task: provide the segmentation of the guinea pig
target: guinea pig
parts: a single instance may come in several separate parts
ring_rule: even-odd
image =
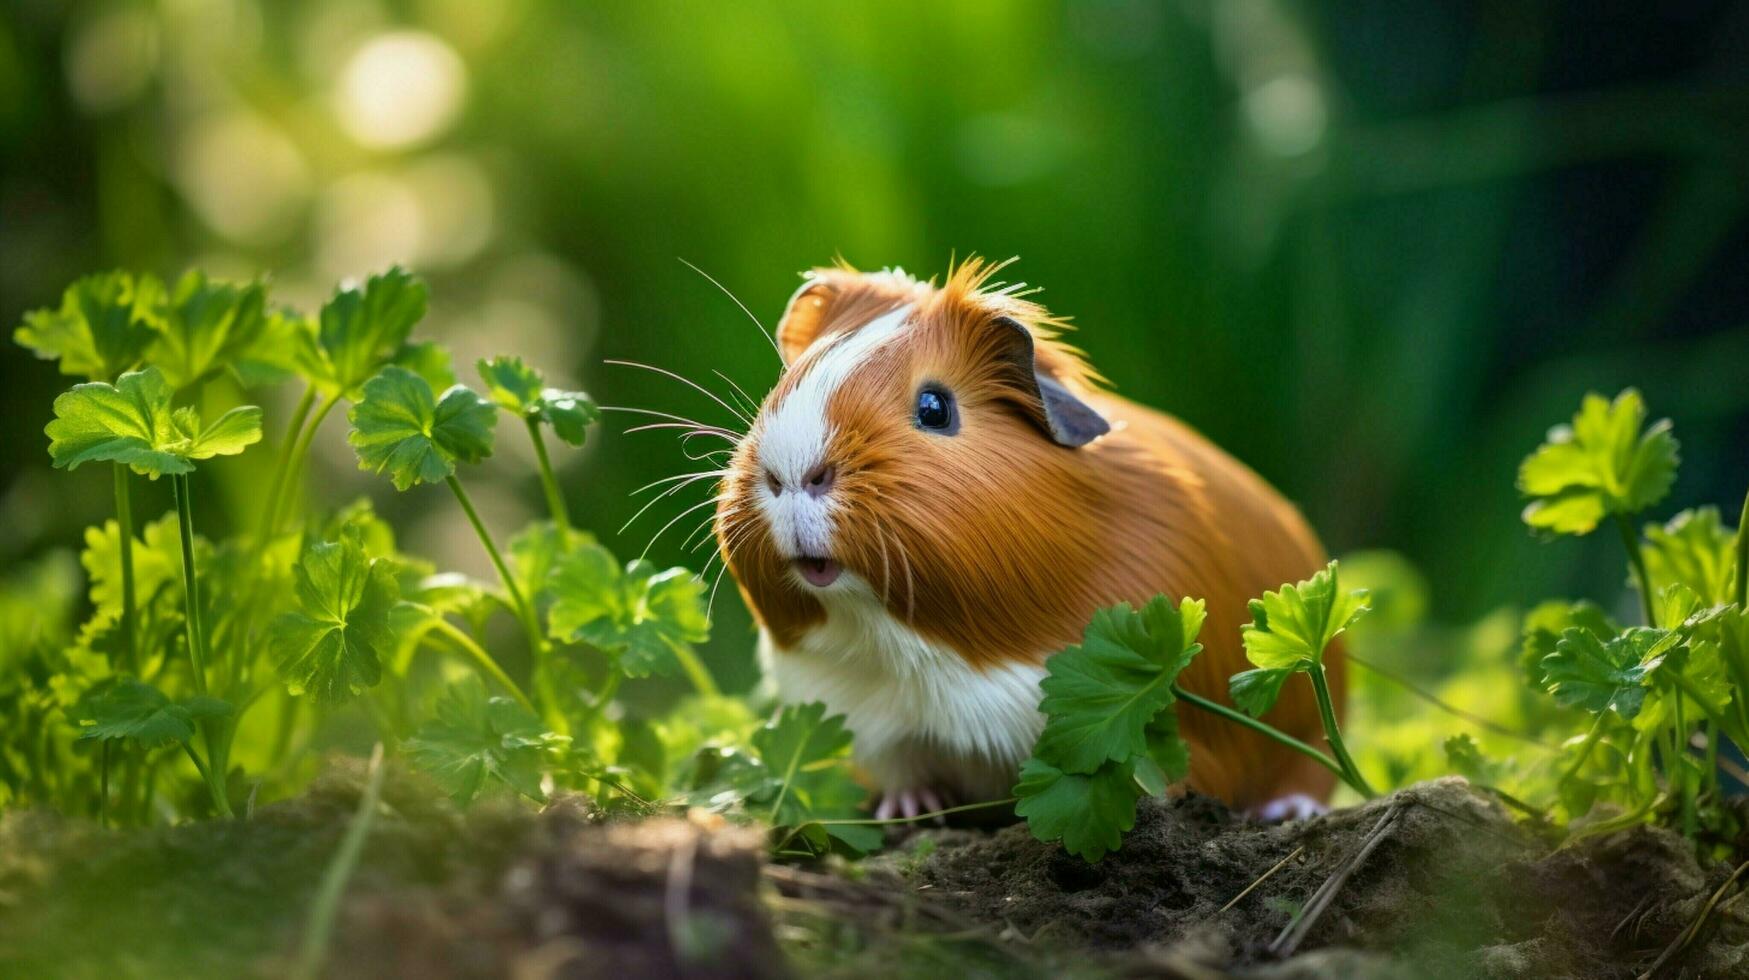
[[[1043,725],[1040,685],[1049,655],[1078,640],[1096,608],[1121,601],[1142,604],[1158,593],[1207,601],[1201,652],[1180,679],[1189,690],[1228,704],[1227,678],[1247,667],[1240,640],[1249,598],[1310,575],[1327,561],[1320,544],[1297,510],[1254,472],[1172,417],[1112,395],[1081,353],[1059,339],[1065,321],[991,277],[1003,265],[972,259],[957,266],[940,287],[892,269],[868,274],[844,266],[812,270],[788,304],[775,335],[786,368],[726,467],[714,519],[719,551],[757,622],[761,657],[785,702],[820,701],[848,718],[856,761],[880,794],[877,815],[906,814],[1007,796]],[[1188,786],[1235,806],[1277,816],[1316,808],[1334,786],[1332,774],[1283,746],[1222,718],[1186,707],[1179,710],[1181,730],[1192,747]],[[1289,684],[1267,722],[1305,741],[1323,737],[1311,685]],[[1340,650],[1325,661],[1338,706],[1345,686]]]

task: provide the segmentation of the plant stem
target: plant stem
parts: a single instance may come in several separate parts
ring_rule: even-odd
[[[485,549],[511,600],[513,610],[522,622],[527,633],[531,647],[537,654],[544,646],[544,641],[533,617],[532,610],[467,494],[455,476],[446,477],[446,482],[460,504]]]
[[[543,488],[551,516],[559,530],[561,541],[568,541],[571,528],[568,510],[553,471],[538,418],[524,416],[538,462]]]
[[[269,520],[267,538],[277,532],[283,520],[283,514],[290,500],[295,498],[297,485],[308,456],[310,446],[323,421],[341,399],[343,393],[337,392],[322,402],[308,426],[299,435],[289,461],[282,493],[274,502],[274,508]]]
[[[182,747],[208,787],[210,795],[217,810],[222,817],[229,819],[234,815],[229,803],[228,798],[217,773],[203,761],[190,742],[180,742]]]
[[[356,867],[376,815],[386,768],[383,764],[383,746],[379,743],[372,752],[367,782],[354,815],[338,848],[329,863],[311,907],[293,976],[299,980],[308,980],[321,974],[339,905],[347,884]]]
[[[672,644],[673,653],[699,695],[713,698],[719,694],[719,690],[707,668],[690,647],[683,643]]]
[[[1614,518],[1637,583],[1640,595],[1644,625],[1651,627],[1657,627],[1655,607],[1650,578],[1647,571],[1639,538],[1626,515],[1617,513]]]
[[[1749,494],[1746,493],[1737,531],[1734,599],[1740,610],[1749,608]]]
[[[1174,683],[1171,690],[1179,700],[1253,730],[1295,750],[1328,769],[1356,790],[1370,796],[1376,795],[1353,784],[1338,762],[1314,747],[1239,711],[1193,693]]]
[[[504,688],[522,705],[532,711],[536,710],[533,702],[514,680],[509,677],[491,655],[463,631],[439,617],[433,627],[457,648],[471,659],[477,667]]]
[[[1594,746],[1601,736],[1604,723],[1607,717],[1607,712],[1600,712],[1580,747],[1578,754],[1572,763],[1558,779],[1557,784],[1564,782],[1576,775],[1588,758]]]
[[[178,512],[185,596],[186,628],[192,669],[194,690],[197,695],[205,695],[207,688],[205,671],[207,659],[201,620],[198,589],[195,571],[191,505],[187,474],[174,474],[171,478],[173,494]]]
[[[289,475],[294,449],[299,440],[305,423],[314,405],[316,390],[308,385],[293,411],[292,417],[280,445],[257,536],[257,549],[264,549],[274,533],[279,502]]]
[[[209,659],[201,613],[194,561],[192,512],[188,474],[175,474],[171,476],[173,493],[178,512],[185,594],[186,621],[191,663],[192,685],[197,695],[205,695],[207,691],[206,666]],[[201,728],[214,764],[206,767],[198,758],[190,745],[183,744],[202,773],[217,808],[222,816],[228,818],[233,815],[222,781],[227,756],[223,723],[202,722]]]
[[[114,491],[120,540],[120,556],[123,598],[121,625],[123,634],[124,668],[129,671],[138,671],[136,612],[136,592],[133,553],[133,527],[128,470],[126,464],[114,463]]]
[[[106,738],[101,741],[100,752],[100,804],[99,808],[100,828],[108,829],[110,757],[111,740]]]
[[[539,712],[548,725],[558,734],[569,734],[569,726],[552,694],[544,666],[550,650],[542,633],[533,608],[524,595],[462,486],[453,474],[445,479],[480,539],[510,598],[513,610],[522,624],[528,638],[537,690],[542,694],[544,711]]]
[[[1377,795],[1364,778],[1347,750],[1341,735],[1334,711],[1334,705],[1322,664],[1316,662],[1307,673],[1313,685],[1327,739],[1337,760],[1350,777],[1348,781],[1370,799]]]

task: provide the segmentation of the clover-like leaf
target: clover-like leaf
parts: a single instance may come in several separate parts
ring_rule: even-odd
[[[599,409],[588,395],[582,392],[543,387],[543,376],[517,357],[502,356],[479,361],[477,367],[491,400],[507,410],[523,417],[546,422],[560,439],[578,447],[585,442],[587,426],[601,417]]]
[[[1292,585],[1285,585],[1277,592],[1266,592],[1262,598],[1250,601],[1253,622],[1242,627],[1243,641],[1249,661],[1259,668],[1281,670],[1302,670],[1321,662],[1324,652],[1331,641],[1369,609],[1365,590],[1344,591],[1340,588],[1337,562],[1333,561],[1309,579]]]
[[[1272,669],[1256,668],[1233,675],[1229,680],[1229,693],[1235,705],[1251,717],[1261,717],[1274,707],[1287,680],[1300,671],[1290,668],[1276,668]]]
[[[204,380],[231,364],[257,341],[265,327],[266,286],[260,282],[241,284],[208,280],[202,271],[194,270],[185,274],[174,286],[153,324],[156,336],[146,355],[147,362],[159,368],[172,388],[180,389]]]
[[[484,683],[474,675],[459,684],[450,686],[436,706],[436,717],[419,728],[404,746],[413,763],[433,776],[458,802],[466,803],[478,796],[493,779],[538,802],[545,802],[541,775],[551,752],[562,749],[570,740],[549,732],[537,717],[509,697],[487,697]]]
[[[454,386],[438,401],[425,379],[405,368],[390,365],[363,386],[363,398],[348,411],[353,428],[348,438],[358,454],[360,469],[389,474],[397,489],[404,491],[417,484],[441,481],[454,474],[456,461],[475,463],[491,454],[496,415],[490,405],[466,387]]]
[[[866,791],[855,781],[850,766],[851,733],[844,728],[844,715],[827,716],[824,703],[784,706],[774,719],[753,734],[751,742],[764,771],[764,779],[749,781],[759,788],[744,804],[777,826],[802,827],[814,821],[856,817]],[[852,852],[861,853],[878,847],[880,835],[867,826],[830,824],[814,827],[819,844],[830,836]]]
[[[172,512],[145,524],[134,541],[132,550],[135,585],[140,600],[147,601],[162,587],[180,585],[181,565],[181,549],[177,516]],[[120,529],[117,522],[111,518],[102,525],[87,528],[84,535],[85,547],[80,557],[89,585],[89,598],[94,608],[101,612],[120,613],[123,601]],[[196,536],[197,557],[206,549],[206,541]]]
[[[136,277],[122,271],[84,277],[65,289],[59,309],[41,309],[27,314],[24,324],[15,331],[14,339],[43,359],[58,359],[61,373],[102,381],[112,380],[136,365],[155,337],[152,311],[161,299],[162,285],[151,276]]]
[[[1605,641],[1587,629],[1575,627],[1564,631],[1554,651],[1542,660],[1544,684],[1559,702],[1594,712],[1612,710],[1630,721],[1640,710],[1647,694],[1646,680],[1680,639],[1679,635],[1667,630],[1636,627]]]
[[[86,462],[111,461],[126,464],[137,473],[153,477],[191,472],[194,460],[238,453],[261,438],[261,410],[253,405],[230,410],[210,427],[203,427],[193,408],[171,409],[171,388],[156,367],[124,374],[112,385],[101,381],[80,384],[58,396],[54,404],[55,418],[44,428],[51,441],[49,450],[55,467],[73,469]]]
[[[281,614],[269,627],[268,641],[278,660],[279,671],[293,696],[308,694],[321,703],[342,703],[380,682],[382,659],[393,650],[394,636],[388,618],[399,597],[392,562],[367,557],[356,531],[348,531],[338,541],[309,544],[294,570],[297,609]]]
[[[1546,441],[1521,464],[1517,480],[1520,492],[1531,499],[1523,513],[1523,520],[1533,528],[1557,533],[1586,534],[1608,515],[1632,515],[1662,500],[1675,478],[1679,449],[1668,420],[1660,420],[1641,432],[1646,412],[1641,394],[1630,387],[1611,401],[1598,394],[1587,394],[1571,424],[1551,428]]]
[[[1646,545],[1644,555],[1648,573],[1654,583],[1680,583],[1693,590],[1708,605],[1731,601],[1734,573],[1736,533],[1722,525],[1719,512],[1714,506],[1681,511],[1662,526],[1648,525],[1645,529]]]
[[[1096,611],[1079,646],[1072,646],[1046,660],[1047,674],[1040,685],[1044,695],[1039,709],[1049,718],[1034,753],[1069,772],[1092,772],[1107,760],[1116,761],[1143,754],[1147,748],[1146,729],[1152,719],[1173,703],[1172,683],[1202,648],[1195,640],[1206,615],[1203,601],[1186,598],[1175,608],[1165,596],[1157,596],[1138,611],[1125,602]]]
[[[1589,631],[1602,643],[1620,634],[1621,630],[1598,605],[1584,600],[1578,602],[1550,601],[1538,605],[1525,615],[1519,661],[1533,687],[1544,688],[1543,660],[1553,653],[1567,628],[1579,628]]]
[[[1069,773],[1034,756],[1024,763],[1012,793],[1019,799],[1014,811],[1026,820],[1035,838],[1047,842],[1061,840],[1065,849],[1091,863],[1120,848],[1124,834],[1134,826],[1136,802],[1143,793],[1130,763],[1106,762],[1091,774]]]
[[[397,266],[369,278],[362,286],[348,285],[338,289],[322,308],[315,331],[301,335],[297,359],[300,371],[324,392],[355,396],[358,388],[401,354],[413,327],[426,313],[428,295],[425,283]]]
[[[1503,767],[1498,763],[1487,759],[1471,736],[1465,732],[1447,738],[1443,744],[1448,766],[1455,772],[1475,783],[1483,785],[1491,785],[1499,781]]]
[[[662,570],[642,559],[621,567],[609,550],[589,540],[576,543],[555,561],[547,584],[553,600],[548,619],[549,634],[556,640],[588,644],[615,657],[619,670],[632,677],[671,673],[676,665],[675,648],[707,640],[710,624],[705,612],[703,583],[682,567]]]
[[[175,742],[185,743],[194,738],[200,720],[228,718],[234,710],[228,702],[201,695],[180,703],[174,702],[156,687],[132,678],[121,678],[110,684],[95,696],[81,700],[78,712],[82,740],[110,740],[131,739],[147,749]]]

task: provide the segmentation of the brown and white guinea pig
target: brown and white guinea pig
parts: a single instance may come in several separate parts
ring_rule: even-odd
[[[1181,678],[1188,689],[1226,703],[1228,676],[1247,668],[1240,640],[1249,598],[1311,574],[1326,562],[1322,547],[1299,513],[1258,475],[1172,417],[1109,394],[1079,352],[1057,340],[1064,321],[989,279],[1000,266],[973,259],[958,266],[940,288],[895,270],[867,274],[843,267],[815,269],[789,303],[776,334],[786,369],[733,454],[715,515],[719,548],[760,628],[761,655],[783,701],[820,701],[848,718],[856,759],[880,792],[883,816],[1007,796],[1044,722],[1038,710],[1045,658],[1078,639],[1096,609],[1122,600],[1139,605],[1158,593],[1206,599],[1205,649]],[[1213,715],[1184,709],[1179,720],[1192,749],[1189,786],[1240,807],[1283,815],[1327,798],[1333,777],[1291,750]],[[1321,730],[1310,685],[1289,685],[1268,721],[1298,738],[1315,739]],[[1340,705],[1344,668],[1337,652],[1326,663]]]

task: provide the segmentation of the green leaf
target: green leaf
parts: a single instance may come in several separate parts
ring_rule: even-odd
[[[1723,527],[1717,508],[1708,506],[1681,511],[1662,526],[1648,525],[1645,529],[1646,545],[1644,555],[1648,573],[1654,583],[1679,583],[1693,590],[1705,604],[1714,605],[1731,601],[1733,594],[1735,531]]]
[[[147,749],[175,742],[186,743],[195,737],[198,721],[228,718],[234,710],[229,703],[210,697],[196,697],[180,704],[173,702],[155,686],[130,678],[122,678],[107,686],[96,696],[81,700],[80,740],[106,740],[131,739]]]
[[[795,827],[811,820],[855,817],[866,792],[853,780],[848,760],[852,734],[844,728],[844,715],[826,716],[824,703],[815,702],[803,705],[785,705],[774,719],[752,735],[752,746],[773,781],[770,785],[782,800],[759,800],[763,804],[778,803],[774,824]]]
[[[589,540],[576,543],[554,563],[548,584],[553,599],[548,618],[549,635],[562,642],[585,643],[615,657],[619,670],[632,677],[671,673],[677,665],[674,649],[707,640],[710,624],[705,612],[703,583],[682,567],[662,571],[642,559],[621,567],[609,550]]]
[[[541,779],[549,754],[565,747],[570,740],[547,731],[539,719],[509,697],[487,697],[483,681],[471,675],[464,682],[449,687],[436,706],[436,717],[422,726],[404,746],[413,764],[431,774],[446,791],[463,804],[476,798],[492,779],[537,802],[546,802]]]
[[[1163,795],[1170,784],[1184,779],[1189,775],[1190,753],[1188,742],[1179,735],[1178,718],[1175,710],[1163,710],[1151,721],[1146,731],[1148,753],[1135,759],[1135,773],[1138,781],[1149,795]]]
[[[520,358],[507,356],[480,360],[477,367],[491,400],[512,413],[546,422],[560,439],[574,446],[580,446],[585,442],[587,426],[601,417],[599,410],[588,394],[543,387],[543,379],[540,373],[524,364]]]
[[[1015,809],[1037,839],[1047,842],[1061,840],[1065,849],[1091,863],[1099,861],[1106,853],[1120,848],[1124,834],[1134,826],[1136,802],[1142,794],[1130,763],[1106,762],[1091,774],[1068,773],[1036,757],[1025,761],[1013,792],[1019,799]]]
[[[59,359],[60,372],[100,381],[112,380],[136,365],[154,338],[152,312],[162,294],[162,285],[149,275],[136,278],[128,273],[113,272],[81,278],[65,290],[59,309],[41,309],[27,314],[24,324],[15,331],[14,339],[43,359]]]
[[[1079,646],[1072,646],[1046,660],[1047,674],[1040,685],[1044,695],[1039,709],[1048,716],[1034,753],[1069,772],[1093,772],[1106,760],[1119,761],[1147,752],[1146,729],[1152,719],[1174,701],[1170,686],[1202,647],[1194,641],[1206,616],[1203,602],[1186,597],[1176,609],[1164,596],[1157,596],[1138,611],[1123,603],[1096,611]]]
[[[490,405],[466,387],[457,386],[446,392],[441,401],[435,400],[429,384],[418,375],[402,367],[389,366],[363,386],[363,398],[348,411],[353,428],[348,437],[359,458],[360,468],[381,474],[387,471],[398,490],[406,490],[417,484],[443,481],[454,473],[456,461],[475,463],[491,454],[496,416]]]
[[[177,518],[173,512],[145,524],[134,543],[133,554],[135,585],[138,598],[143,606],[164,586],[180,586],[181,550]],[[123,601],[119,524],[114,520],[108,520],[100,527],[87,528],[84,535],[85,548],[80,557],[88,579],[90,600],[97,611],[120,614]],[[197,561],[205,546],[205,540],[196,537]]]
[[[209,426],[202,427],[198,416],[192,408],[179,409],[172,413],[172,424],[185,442],[173,450],[188,459],[207,459],[219,455],[236,455],[262,438],[262,410],[256,406],[243,406],[227,411]]]
[[[269,627],[268,642],[278,660],[279,671],[294,696],[308,694],[321,703],[342,703],[380,682],[382,659],[393,650],[394,637],[388,618],[399,597],[391,562],[367,557],[355,531],[336,541],[309,544],[295,569],[295,593],[298,609],[281,614]]]
[[[302,339],[298,360],[300,369],[312,382],[329,394],[340,393],[355,398],[358,388],[399,355],[412,329],[426,312],[428,291],[422,281],[396,266],[371,278],[361,287],[351,285],[340,288],[322,308],[316,330]]]
[[[1262,598],[1250,601],[1253,622],[1241,628],[1248,659],[1257,667],[1278,670],[1302,670],[1321,662],[1323,654],[1331,641],[1369,609],[1365,590],[1345,592],[1340,589],[1337,562],[1333,561],[1309,579],[1293,585],[1284,585],[1279,592],[1266,592]]]
[[[1671,434],[1668,420],[1658,421],[1642,432],[1646,409],[1641,395],[1630,387],[1611,401],[1597,394],[1587,394],[1571,424],[1551,428],[1546,441],[1520,465],[1517,488],[1531,500],[1523,512],[1523,520],[1533,528],[1568,534],[1587,534],[1606,516],[1635,514],[1662,500],[1673,482],[1678,461],[1678,443]]]
[[[410,370],[424,378],[434,391],[444,391],[457,384],[449,349],[436,342],[405,343],[394,356],[392,363]]]
[[[1644,685],[1649,674],[1659,666],[1664,656],[1680,638],[1669,631],[1646,628],[1634,628],[1605,641],[1587,629],[1569,628],[1563,632],[1554,652],[1543,660],[1544,685],[1562,704],[1580,707],[1591,712],[1613,710],[1626,719],[1632,719],[1640,710],[1648,690]]]
[[[1540,604],[1525,616],[1520,661],[1533,687],[1541,688],[1546,685],[1542,663],[1555,649],[1565,631],[1570,628],[1581,628],[1591,633],[1602,643],[1620,634],[1621,630],[1600,607],[1591,602],[1582,600],[1578,602],[1551,601]]]
[[[173,288],[154,325],[157,336],[146,354],[147,362],[161,369],[172,388],[181,389],[206,379],[230,365],[256,342],[265,328],[266,287],[261,281],[244,284],[210,281],[199,270],[187,272]]]
[[[1448,766],[1455,772],[1475,783],[1483,785],[1492,785],[1498,782],[1501,774],[1501,765],[1485,758],[1473,738],[1467,732],[1447,737],[1443,744]]]
[[[264,311],[261,328],[249,344],[237,352],[231,366],[241,384],[248,389],[278,384],[295,376],[303,366],[305,353],[314,348],[315,321],[294,309],[279,308]]]
[[[102,382],[81,383],[56,398],[54,405],[56,417],[46,427],[54,467],[73,469],[86,462],[111,461],[127,464],[134,472],[153,477],[191,472],[194,460],[238,453],[261,438],[261,410],[253,405],[230,410],[211,426],[202,428],[198,414],[191,408],[171,410],[171,389],[156,367],[122,375],[114,385]]]
[[[1273,708],[1287,679],[1300,671],[1293,669],[1269,669],[1257,668],[1233,675],[1229,681],[1229,693],[1236,706],[1252,717],[1260,717]]]

